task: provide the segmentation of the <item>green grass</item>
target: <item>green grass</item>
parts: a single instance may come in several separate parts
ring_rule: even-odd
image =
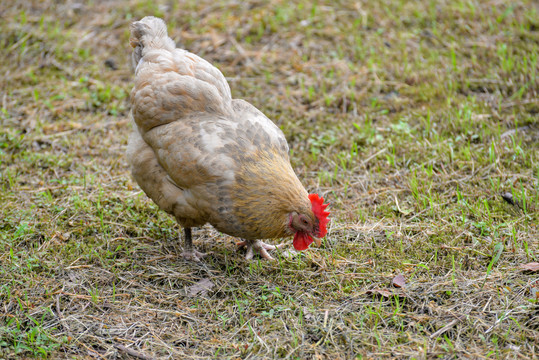
[[[538,358],[539,310],[533,290],[539,280],[539,274],[520,271],[519,264],[539,261],[539,63],[539,10],[533,0],[512,2],[448,1],[313,2],[300,0],[244,3],[205,1],[165,2],[129,1],[58,4],[52,1],[14,2],[0,6],[0,171],[0,358],[112,358],[125,353],[118,344],[155,358],[359,358]],[[130,177],[124,154],[129,130],[129,96],[133,78],[130,67],[129,23],[146,15],[164,16],[173,40],[216,65],[227,76],[234,96],[250,101],[282,127],[289,141],[293,165],[307,189],[321,193],[331,203],[332,219],[324,245],[290,257],[286,251],[276,252],[277,262],[245,261],[231,238],[206,227],[195,231],[195,246],[212,254],[199,265],[180,259],[179,227],[144,195]],[[204,294],[190,295],[190,286],[208,277],[215,286]],[[392,288],[391,281],[396,274],[404,274],[406,288]],[[516,205],[507,204],[500,194],[511,192]]]

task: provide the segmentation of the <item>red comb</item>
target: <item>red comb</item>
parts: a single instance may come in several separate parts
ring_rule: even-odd
[[[331,212],[325,211],[329,204],[324,204],[324,199],[317,194],[309,194],[308,196],[311,202],[312,206],[312,210],[318,221],[319,230],[317,236],[321,238],[325,236],[327,232],[326,226],[329,221],[328,216]]]

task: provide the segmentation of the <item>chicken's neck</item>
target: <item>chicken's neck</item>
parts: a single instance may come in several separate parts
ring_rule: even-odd
[[[244,237],[261,238],[273,238],[293,235],[294,231],[289,225],[290,213],[295,212],[302,213],[310,210],[310,203],[307,192],[302,185],[293,170],[288,159],[275,152],[269,151],[260,151],[242,163],[241,167],[235,174],[235,180],[231,193],[234,216],[246,229]]]

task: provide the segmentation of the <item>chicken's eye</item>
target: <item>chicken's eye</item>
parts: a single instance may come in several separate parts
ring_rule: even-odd
[[[304,218],[301,218],[301,221],[303,225],[308,225],[308,221]]]

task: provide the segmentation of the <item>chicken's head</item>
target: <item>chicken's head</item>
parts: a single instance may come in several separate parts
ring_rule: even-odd
[[[311,211],[308,213],[291,212],[289,219],[289,226],[295,234],[293,240],[293,245],[296,250],[306,250],[314,240],[319,247],[321,244],[321,239],[326,235],[327,231],[326,226],[329,221],[328,216],[330,213],[324,210],[327,208],[328,204],[324,204],[324,199],[318,196],[318,194],[309,194],[309,199],[311,203]]]

